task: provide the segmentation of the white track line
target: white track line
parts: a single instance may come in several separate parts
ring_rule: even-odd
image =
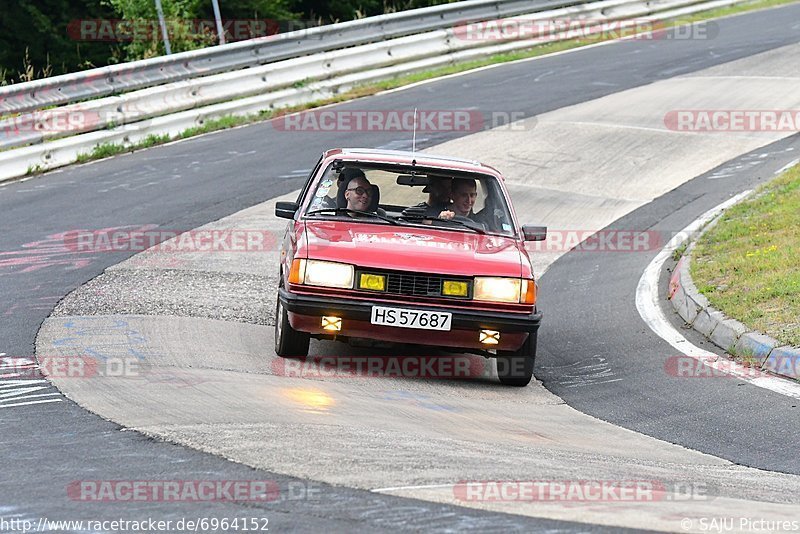
[[[782,174],[786,171],[793,167],[800,162],[800,158],[799,158],[792,161],[774,173],[775,176]]]
[[[22,402],[10,404],[0,404],[0,409],[5,408],[24,406],[56,402],[60,402],[64,399],[59,398],[57,399],[49,399],[33,401],[26,402]]]
[[[450,484],[439,484],[425,485],[405,486],[395,487],[379,488],[370,490],[370,491],[379,493],[386,492],[402,491],[422,489],[433,489],[448,488],[455,487],[458,483],[454,483]]]
[[[733,363],[726,358],[695,346],[670,324],[661,309],[658,287],[659,276],[665,262],[679,246],[722,211],[742,199],[752,191],[748,190],[724,202],[708,211],[677,234],[648,265],[639,281],[636,292],[636,307],[641,317],[655,333],[683,354],[702,362],[706,365],[723,373],[732,375],[753,385],[787,396],[800,399],[800,384],[780,377],[768,375],[753,377],[753,369]]]

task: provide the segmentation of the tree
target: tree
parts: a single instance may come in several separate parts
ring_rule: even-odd
[[[157,16],[154,0],[7,0],[0,12],[0,84],[13,83],[105,65],[157,56],[165,53]],[[451,0],[219,0],[223,20],[228,23],[229,40],[251,37],[229,23],[236,20],[268,22],[268,34],[292,29],[295,21],[321,20],[324,24],[443,3]],[[195,49],[218,43],[211,0],[161,0],[173,52]],[[264,28],[262,24],[252,36],[259,36]]]
[[[107,0],[124,22],[117,25],[118,34],[127,36],[125,45],[126,61],[143,59],[165,54],[165,50],[154,0]],[[201,0],[161,0],[162,7],[171,47],[173,53],[201,48],[212,43],[214,37],[205,32],[196,33],[192,26]]]
[[[0,12],[0,83],[24,82],[30,76],[37,78],[50,74],[60,74],[97,66],[105,65],[114,60],[116,43],[81,40],[79,35],[68,30],[81,20],[113,17],[114,12],[100,0],[7,0]]]

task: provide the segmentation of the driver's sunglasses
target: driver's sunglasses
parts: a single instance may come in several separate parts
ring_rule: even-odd
[[[370,191],[369,189],[366,189],[362,187],[357,187],[355,188],[348,188],[347,191],[353,191],[359,196],[365,195],[369,195]]]

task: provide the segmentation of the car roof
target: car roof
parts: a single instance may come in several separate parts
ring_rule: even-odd
[[[326,151],[323,157],[340,156],[346,159],[361,160],[380,162],[410,164],[415,161],[419,166],[428,167],[434,167],[465,170],[471,170],[476,172],[487,171],[502,178],[498,170],[490,166],[477,161],[449,156],[438,155],[420,152],[362,148],[341,148]]]

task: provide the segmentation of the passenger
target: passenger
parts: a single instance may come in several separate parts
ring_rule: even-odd
[[[422,191],[429,194],[428,200],[415,206],[407,208],[402,212],[402,216],[417,216],[438,217],[442,212],[450,208],[451,178],[443,177],[429,177],[429,183]]]
[[[475,179],[467,178],[455,178],[452,183],[452,189],[451,193],[452,203],[447,210],[440,212],[439,217],[445,219],[451,219],[456,216],[467,217],[474,219],[473,208],[477,198],[477,187]]]
[[[506,232],[511,230],[511,227],[508,223],[504,210],[498,208],[498,201],[490,191],[484,202],[484,208],[473,216],[472,219],[483,224],[487,230],[498,231],[502,231]]]

